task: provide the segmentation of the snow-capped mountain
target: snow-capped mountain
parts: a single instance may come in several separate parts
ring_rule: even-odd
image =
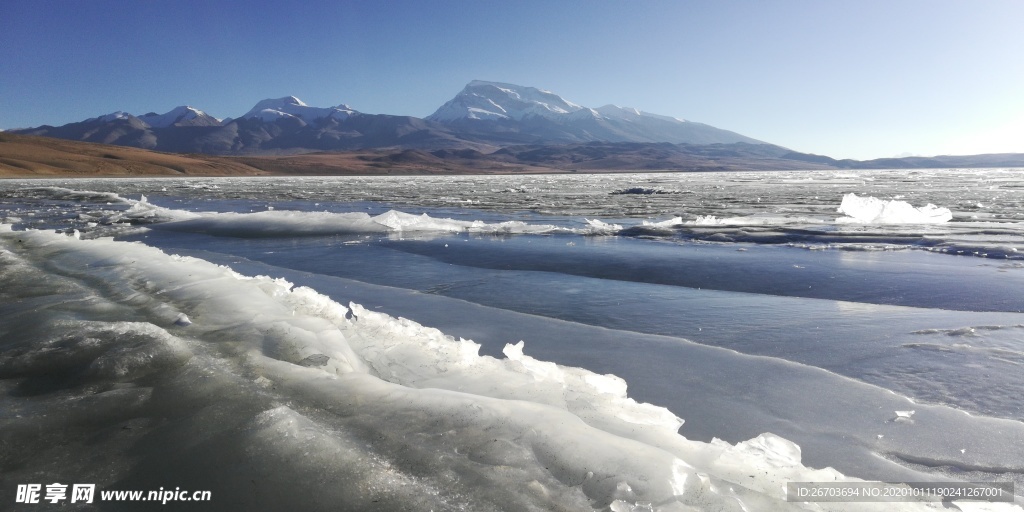
[[[620,107],[610,104],[594,109],[600,116],[611,119],[618,119],[632,122],[636,122],[642,118],[646,118],[657,119],[673,123],[686,123],[686,120],[673,117],[654,114],[633,108],[624,107]]]
[[[619,119],[632,121],[639,117],[649,117],[680,122],[686,122],[679,119],[647,113],[631,108],[625,108],[609,105],[595,109],[584,107],[564,99],[551,91],[505,83],[473,80],[457,96],[443,105],[426,119],[442,122],[448,122],[463,119],[511,119],[520,121],[529,116],[538,116],[555,120],[597,118]]]
[[[116,121],[119,120],[127,120],[135,116],[123,111],[117,111],[105,115],[92,118],[86,120],[83,122],[99,122],[103,123]]]
[[[14,131],[18,133],[176,152],[226,154],[347,150],[373,148],[435,149],[456,148],[492,151],[502,146],[521,144],[564,144],[594,142],[684,143],[693,144],[736,143],[765,144],[749,137],[703,124],[611,105],[591,109],[567,100],[550,91],[506,83],[475,80],[471,82],[457,95],[425,119],[405,116],[363,114],[345,104],[329,107],[312,107],[294,96],[261,100],[242,116],[219,120],[194,107],[182,106],[163,114],[149,113],[139,116],[121,111],[57,127],[45,126]]]
[[[383,147],[422,148],[455,148],[478,147],[482,144],[462,140],[441,125],[413,117],[363,114],[344,104],[333,107],[312,107],[292,95],[281,98],[262,100],[242,116],[221,121],[194,107],[185,106],[176,108],[164,114],[149,113],[139,117],[121,111],[57,127],[45,126],[13,131],[17,133],[175,152],[219,154],[287,153],[315,151],[337,151]]]
[[[282,118],[295,118],[300,119],[306,124],[313,124],[316,120],[329,118],[341,121],[346,119],[357,112],[347,105],[343,104],[333,107],[322,108],[309,106],[294,96],[289,96],[281,98],[261,100],[249,111],[241,117],[247,119],[258,118],[266,122],[273,122]]]
[[[458,94],[425,119],[440,123],[478,139],[493,138],[498,141],[509,143],[555,143],[600,141],[623,142],[661,142],[703,144],[744,142],[757,144],[763,142],[704,124],[612,105],[596,108],[588,108],[569,101],[550,91],[504,83],[473,80]]]
[[[510,119],[520,121],[529,116],[536,116],[554,119],[582,110],[583,107],[570,102],[551,92],[535,88],[503,83],[473,80],[456,97],[446,103],[426,119],[439,122],[454,121],[460,119]]]
[[[190,106],[179,106],[164,114],[158,114],[151,112],[138,117],[152,128],[166,128],[172,126],[219,126],[223,121],[207,114],[203,111]]]

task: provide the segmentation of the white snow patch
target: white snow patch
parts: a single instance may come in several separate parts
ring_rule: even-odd
[[[335,107],[322,108],[309,106],[294,96],[289,96],[281,98],[261,100],[248,112],[240,117],[245,118],[257,118],[271,122],[277,119],[289,117],[299,119],[308,124],[313,124],[317,119],[332,118],[340,121],[358,113],[346,104],[341,104]]]
[[[860,197],[853,193],[845,194],[841,204],[837,211],[848,216],[835,220],[840,223],[882,224],[938,224],[947,222],[952,219],[952,213],[948,208],[940,207],[931,204],[921,207],[915,207],[906,202],[894,199],[886,201],[873,197]]]

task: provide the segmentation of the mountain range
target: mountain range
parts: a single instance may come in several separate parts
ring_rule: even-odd
[[[57,127],[43,126],[0,133],[0,175],[81,174],[93,169],[105,174],[198,175],[243,174],[375,174],[552,172],[646,170],[700,171],[897,168],[1024,167],[1024,154],[890,158],[866,161],[838,160],[825,156],[801,153],[709,125],[612,105],[591,108],[579,105],[546,90],[497,82],[473,81],[426,118],[362,113],[345,104],[329,107],[311,107],[294,96],[258,101],[249,111],[235,118],[218,119],[197,108],[183,105],[163,114],[152,112],[137,116],[121,111]],[[116,151],[110,145],[156,152]]]
[[[194,107],[182,106],[163,114],[149,113],[137,116],[121,111],[56,127],[47,125],[11,131],[15,133],[142,148],[168,152],[228,155],[255,154],[288,154],[318,151],[339,151],[378,148],[415,149],[470,149],[492,151],[509,145],[528,144],[565,144],[595,142],[674,143],[698,144],[765,143],[736,133],[703,124],[611,105],[593,108],[577,105],[549,91],[498,82],[472,81],[459,93],[426,118],[380,114],[366,114],[344,104],[332,107],[312,107],[293,96],[259,101],[252,109],[237,118],[217,119]]]

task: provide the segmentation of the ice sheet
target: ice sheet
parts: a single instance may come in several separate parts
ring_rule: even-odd
[[[906,175],[886,171],[774,173],[612,175],[600,176],[385,178],[287,178],[245,181],[226,179],[160,180],[96,180],[76,185],[82,188],[119,191],[82,192],[71,189],[62,181],[39,182],[54,186],[21,188],[13,182],[0,185],[0,196],[42,198],[51,201],[74,201],[79,223],[61,221],[65,230],[78,229],[86,238],[122,234],[134,226],[170,221],[166,227],[220,235],[252,237],[343,234],[384,231],[397,236],[420,236],[431,233],[616,235],[679,242],[783,244],[817,250],[887,251],[913,249],[994,259],[1024,259],[1024,220],[1016,194],[1020,172],[1012,170],[958,171],[914,171]],[[128,199],[130,191],[157,196],[164,194],[221,198],[260,197],[260,208],[222,214],[170,207],[168,202]],[[315,211],[319,200],[335,206],[339,200],[382,201],[388,205],[374,216],[384,228],[359,220],[360,211]],[[29,220],[23,209],[11,217],[40,228],[61,209],[48,208]],[[408,212],[402,205],[445,207],[452,216]],[[625,191],[672,191],[667,194],[619,193]],[[836,205],[852,214],[836,218]],[[491,211],[503,211],[496,219]],[[527,208],[531,213],[514,213]]]
[[[846,479],[835,471],[804,468],[796,445],[768,433],[738,445],[692,442],[675,433],[680,421],[667,410],[629,400],[622,380],[532,359],[520,345],[509,345],[504,360],[478,355],[472,342],[450,339],[438,331],[351,305],[345,307],[312,290],[267,277],[246,277],[198,259],[170,256],[141,244],[75,238],[47,232],[1,229],[5,318],[1,369],[6,387],[16,382],[20,398],[7,398],[4,435],[21,447],[4,455],[4,465],[19,464],[16,476],[118,448],[137,459],[131,470],[117,462],[102,467],[124,482],[154,480],[185,463],[203,467],[216,460],[245,466],[239,475],[270,478],[297,503],[359,507],[386,509],[405,507],[524,509],[645,506],[668,510],[800,509],[804,505],[782,501],[785,481]],[[53,444],[38,432],[51,429],[57,420],[69,445],[33,459],[26,452]],[[308,495],[322,485],[302,478],[317,473],[339,477],[342,491]],[[103,436],[124,426],[140,429],[134,442]],[[835,504],[834,510],[894,510],[893,505]],[[157,462],[170,445],[179,454],[161,468]],[[931,509],[917,504],[898,504],[899,510]],[[224,496],[242,500],[242,492],[227,490]],[[250,508],[281,504],[280,498]],[[98,435],[104,442],[81,443]],[[192,322],[181,326],[182,313]]]

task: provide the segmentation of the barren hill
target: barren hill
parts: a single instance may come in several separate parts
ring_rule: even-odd
[[[327,153],[312,153],[284,156],[224,157],[206,155],[165,153],[135,148],[44,137],[0,133],[0,177],[60,177],[195,176],[325,175],[382,174],[425,174],[555,172],[559,170],[543,165],[467,158],[438,156],[419,150],[373,150]]]
[[[172,154],[127,147],[50,138],[0,133],[0,176],[7,177],[117,176],[178,176],[195,175],[199,176],[252,175],[268,174],[266,172],[243,163],[197,155]]]

